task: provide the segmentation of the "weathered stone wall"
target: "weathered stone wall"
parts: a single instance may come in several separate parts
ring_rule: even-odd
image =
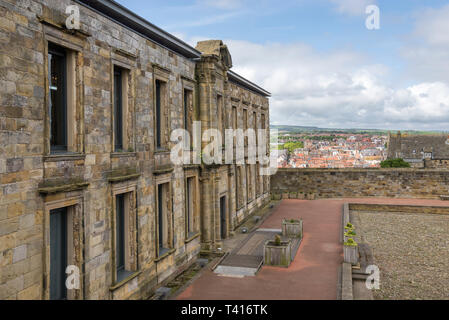
[[[390,197],[439,199],[439,195],[449,195],[449,171],[445,170],[403,169],[279,169],[277,173],[271,177],[271,190],[273,197],[278,198],[282,195],[286,197],[306,199],[352,197]]]
[[[121,299],[146,297],[163,280],[179,270],[196,256],[200,248],[199,238],[185,244],[185,216],[184,169],[176,165],[168,174],[172,186],[174,223],[174,253],[162,260],[156,262],[155,187],[154,168],[168,157],[167,153],[157,159],[154,150],[154,97],[153,82],[155,73],[161,70],[167,74],[171,129],[182,127],[182,80],[195,78],[195,63],[135,33],[79,4],[82,30],[87,34],[65,32],[60,26],[66,20],[65,8],[76,3],[67,0],[57,1],[50,0],[18,1],[0,0],[0,299],[37,299],[48,298],[48,290],[43,287],[44,280],[48,282],[49,262],[47,241],[42,235],[48,236],[48,212],[44,209],[48,203],[60,202],[70,204],[73,198],[79,199],[82,210],[82,221],[78,221],[83,243],[74,250],[83,250],[82,261],[78,261],[82,271],[81,297],[87,299]],[[61,44],[76,45],[79,51],[76,62],[77,96],[77,153],[64,156],[54,156],[48,154],[48,128],[46,74],[47,70],[46,37],[49,33]],[[115,171],[132,172],[139,176],[120,184],[136,186],[137,212],[138,274],[132,279],[117,286],[113,281],[113,271],[112,190],[118,185],[107,178]],[[128,137],[131,143],[127,151],[119,154],[113,153],[112,134],[112,60],[130,64],[130,112]],[[53,187],[53,192],[40,194],[38,189],[45,187]],[[80,181],[86,184],[83,190]]]
[[[238,207],[237,204],[231,218],[233,222],[233,226],[237,226],[258,208],[265,203],[269,196],[269,177],[256,174],[257,164],[244,164],[241,167],[243,177],[240,186],[237,181],[234,197],[235,204],[238,194],[242,194],[242,202]],[[269,103],[267,98],[256,94],[234,83],[230,82],[230,98],[227,110],[229,124],[232,124],[232,107],[237,108],[237,120],[238,128],[244,128],[243,119],[243,109],[247,110],[248,120],[247,128],[253,128],[254,120],[254,112],[256,117],[255,121],[258,129],[269,128]],[[267,150],[269,150],[269,129],[267,132]],[[234,164],[233,172],[237,175],[237,169]],[[248,177],[248,168],[251,174]],[[261,121],[264,117],[265,121]],[[232,128],[232,125],[227,126]]]
[[[442,159],[440,160],[430,159],[426,159],[422,162],[424,162],[423,166],[426,168],[433,169],[449,169],[449,160]]]
[[[198,83],[199,98],[198,109],[198,118],[201,122],[202,130],[218,129],[224,137],[223,129],[233,128],[237,129],[258,128],[269,128],[269,113],[268,108],[269,102],[267,97],[252,91],[247,88],[232,82],[228,76],[231,58],[226,46],[220,40],[200,41],[196,48],[203,53],[201,60],[196,64],[196,75]],[[270,199],[269,195],[268,180],[265,180],[266,189],[262,189],[264,184],[262,177],[256,178],[256,164],[248,164],[246,160],[243,165],[230,164],[216,164],[202,167],[201,173],[202,187],[202,238],[203,250],[213,250],[222,246],[222,240],[228,237],[243,220],[252,214]],[[221,206],[220,199],[226,196],[226,217],[222,219],[220,210]],[[241,173],[237,180],[237,167],[240,167]],[[245,109],[247,115],[245,124],[243,115]],[[210,143],[203,140],[203,148]],[[241,201],[237,205],[237,198],[241,195]],[[266,119],[262,125],[263,114]],[[232,109],[236,110],[235,117]]]
[[[439,206],[430,206],[408,205],[401,205],[387,204],[389,205],[381,204],[368,204],[348,203],[349,210],[353,211],[366,212],[402,212],[422,214],[449,214],[449,207]]]
[[[194,120],[202,120],[203,130],[217,127],[217,94],[223,97],[223,120],[227,128],[231,127],[232,106],[238,106],[238,127],[243,128],[242,110],[247,108],[249,128],[256,110],[257,127],[269,128],[268,98],[229,82],[220,56],[206,58],[201,62],[196,62],[164,47],[74,1],[34,0],[20,1],[0,0],[0,299],[49,299],[50,245],[49,217],[52,209],[69,206],[72,218],[69,224],[73,246],[70,253],[71,262],[81,269],[81,288],[68,297],[72,299],[133,299],[146,298],[158,287],[188,266],[199,255],[201,239],[213,248],[221,241],[220,197],[227,196],[226,238],[236,226],[269,199],[269,180],[261,178],[256,183],[255,164],[248,181],[244,164],[239,189],[235,182],[235,165],[185,166],[172,164],[170,159],[171,142],[156,150],[155,143],[155,78],[164,80],[167,88],[164,108],[168,133],[184,126],[184,88],[192,91]],[[70,97],[73,112],[70,153],[50,154],[49,129],[48,41],[69,49],[74,57],[70,77],[73,81]],[[131,227],[127,237],[133,274],[121,282],[115,280],[115,195],[125,190],[133,195],[129,198]],[[127,113],[124,118],[124,152],[115,152],[113,132],[113,65],[127,69]],[[158,257],[156,194],[157,183],[169,183],[170,230],[171,246],[167,254]],[[186,205],[185,177],[193,177],[198,181],[195,218],[202,234],[186,234]],[[66,7],[75,4],[80,8],[81,32],[64,28]],[[243,204],[237,209],[235,205],[235,193],[245,193]],[[246,196],[247,186],[251,186],[251,197]],[[260,124],[263,114],[266,122]]]

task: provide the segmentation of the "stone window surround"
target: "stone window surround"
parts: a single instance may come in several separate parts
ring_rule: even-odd
[[[121,71],[121,85],[122,89],[121,94],[121,104],[122,110],[121,114],[122,122],[122,143],[123,151],[127,152],[130,145],[130,141],[128,134],[128,117],[129,113],[128,108],[128,94],[129,88],[128,81],[130,77],[130,70],[114,64],[112,66],[113,70],[115,67],[119,67]],[[119,153],[120,151],[115,150],[116,133],[115,122],[115,105],[114,107],[115,96],[111,99],[112,103],[111,121],[112,133],[111,135],[112,141],[111,147],[114,153]],[[115,81],[111,81],[111,85],[112,87],[111,91],[113,95],[115,90]]]
[[[226,203],[226,208],[225,216],[226,214],[226,219],[225,238],[229,237],[229,228],[231,224],[230,217],[231,210],[230,209],[230,198],[228,190],[219,193],[216,193],[216,210],[215,221],[216,221],[220,222],[215,224],[216,228],[215,233],[216,240],[220,241],[224,240],[221,237],[221,210],[220,206],[222,197],[225,197]]]
[[[189,90],[191,95],[190,99],[189,104],[192,109],[192,118],[193,122],[196,118],[195,101],[195,84],[194,80],[187,79],[183,77],[182,78],[182,98],[183,110],[184,108],[184,100],[185,90]],[[183,124],[185,128],[185,120],[183,116]]]
[[[261,183],[260,174],[260,163],[256,163],[255,166],[255,177],[256,183],[255,187],[256,191],[256,198],[259,198],[263,193],[262,191],[261,193],[261,188],[260,181]],[[263,185],[262,188],[263,190]]]
[[[190,92],[190,95],[188,103],[190,107],[190,111],[187,112],[187,117],[193,121],[190,123],[190,129],[188,126],[188,130],[190,134],[190,148],[192,151],[193,145],[193,122],[197,117],[195,104],[196,106],[195,92],[196,94],[195,87],[195,80],[183,77],[182,78],[182,95],[183,117],[183,128],[186,128],[185,109],[184,101],[185,99],[185,94],[186,90]]]
[[[43,253],[44,259],[44,275],[43,298],[48,301],[50,297],[50,211],[61,208],[67,208],[67,231],[68,249],[67,247],[68,258],[67,265],[74,265],[78,267],[80,271],[80,289],[76,290],[68,290],[67,296],[69,300],[82,300],[83,298],[83,252],[83,196],[81,195],[49,201],[44,202],[44,255]]]
[[[186,205],[185,206],[185,218],[187,214],[187,187],[188,179],[194,178],[194,185],[195,189],[193,192],[194,198],[192,201],[194,206],[193,211],[193,219],[194,223],[193,228],[193,233],[189,233],[187,223],[187,219],[185,219],[186,223],[185,224],[185,241],[186,243],[190,242],[196,238],[200,235],[200,200],[201,202],[200,196],[199,173],[195,170],[196,171],[185,171],[185,195],[186,193],[185,201]]]
[[[169,138],[170,114],[170,105],[169,101],[170,83],[169,76],[170,78],[171,71],[155,64],[153,64],[153,116],[154,144],[154,148],[155,152],[165,152],[169,151],[169,144],[170,136]],[[161,114],[165,116],[165,120],[163,116],[161,123],[161,145],[159,148],[157,145],[157,131],[156,106],[156,81],[161,81],[164,85],[163,90],[161,93]]]
[[[111,240],[111,246],[113,254],[111,255],[112,277],[112,285],[111,290],[114,290],[135,277],[139,273],[138,266],[137,226],[137,220],[136,197],[137,183],[127,181],[113,184],[112,189],[111,231],[112,235]],[[125,242],[125,269],[133,273],[121,281],[117,283],[116,262],[115,256],[116,246],[116,195],[125,194],[125,239],[128,239]]]
[[[222,145],[226,144],[225,143],[225,123],[224,114],[225,110],[224,99],[224,94],[218,91],[216,93],[216,100],[217,120],[217,130],[221,133],[222,141]]]
[[[112,130],[111,139],[111,156],[119,156],[126,153],[129,156],[136,156],[135,149],[135,134],[134,132],[135,128],[134,95],[134,88],[133,84],[134,78],[133,71],[136,67],[137,56],[131,54],[113,47],[111,55],[111,68],[110,72],[111,86],[110,93],[111,91],[111,126]],[[114,80],[114,67],[118,67],[122,69],[122,95],[123,147],[123,152],[116,152],[114,148],[115,136],[114,105]],[[129,125],[129,124],[131,124],[131,129]]]
[[[69,154],[80,154],[84,153],[82,127],[83,129],[83,107],[82,94],[83,81],[82,70],[77,62],[82,61],[84,40],[74,35],[70,35],[52,26],[47,25],[43,25],[45,45],[44,51],[45,97],[45,142],[44,149],[45,155],[49,158],[57,158]],[[62,154],[52,154],[50,151],[50,134],[49,95],[48,64],[48,43],[52,43],[67,49],[67,128],[67,152]],[[72,120],[77,118],[77,121]]]
[[[246,132],[248,128],[248,108],[244,107],[242,109],[242,128],[244,132]],[[244,138],[244,144],[245,151],[244,153],[246,159],[248,156],[248,138],[246,135]]]
[[[154,241],[155,249],[155,262],[158,262],[175,252],[174,245],[173,205],[173,201],[172,194],[173,194],[172,187],[172,180],[171,173],[158,176],[155,180],[155,193],[154,191],[155,199],[155,231],[154,229],[155,237],[155,243]],[[158,210],[159,206],[158,199],[158,186],[162,184],[167,184],[168,193],[166,196],[171,201],[168,201],[169,206],[167,215],[169,219],[167,221],[167,226],[165,226],[169,243],[168,251],[164,252],[160,252],[159,243],[159,217]]]
[[[254,190],[252,182],[253,180],[253,169],[252,164],[246,164],[246,177],[247,197],[247,203],[249,204],[254,201]]]
[[[243,172],[244,166],[242,165],[236,165],[236,174],[237,178],[236,179],[237,183],[236,188],[236,194],[237,196],[236,201],[237,207],[237,211],[245,207],[243,195],[243,175],[242,170]]]

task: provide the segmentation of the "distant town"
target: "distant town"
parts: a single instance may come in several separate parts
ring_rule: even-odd
[[[273,126],[271,127],[278,130],[278,142],[272,142],[272,148],[278,148],[278,168],[375,168],[380,167],[381,162],[387,158],[387,153],[388,131],[375,130],[347,129],[325,129],[313,127],[279,126]],[[419,132],[422,134],[431,134],[427,132]]]

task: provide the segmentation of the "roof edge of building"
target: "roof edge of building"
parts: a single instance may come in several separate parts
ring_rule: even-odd
[[[91,9],[130,29],[155,42],[181,55],[192,59],[201,57],[201,53],[197,50],[183,41],[158,27],[138,15],[115,1],[111,0],[74,0],[74,1]]]
[[[271,93],[250,81],[233,71],[229,70],[228,71],[228,76],[230,81],[238,84],[248,89],[266,97],[271,97]]]

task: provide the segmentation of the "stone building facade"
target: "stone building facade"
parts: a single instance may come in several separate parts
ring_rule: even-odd
[[[442,199],[449,197],[449,171],[440,169],[395,168],[379,169],[355,169],[350,168],[340,169],[309,169],[281,168],[271,178],[271,190],[273,198],[278,199],[284,198],[305,199],[310,200],[332,198],[358,198],[369,197],[392,198]]]
[[[231,71],[232,59],[225,45],[220,41],[201,42],[195,49],[112,1],[27,0],[17,1],[0,0],[0,299],[139,299],[149,297],[156,288],[180,272],[196,259],[201,249],[212,251],[220,247],[222,239],[230,236],[240,223],[269,200],[269,178],[259,175],[260,164],[175,165],[170,161],[171,131],[180,128],[192,129],[193,121],[200,121],[204,132],[209,128],[269,128],[268,92]],[[74,5],[79,9],[80,29],[67,28],[67,7]],[[69,275],[80,275],[71,282],[74,290],[65,290],[66,266],[75,266]]]
[[[409,135],[398,133],[396,134],[389,134],[387,156],[388,159],[401,158],[408,162],[412,167],[419,168],[449,168],[449,137],[447,134],[429,135]]]

